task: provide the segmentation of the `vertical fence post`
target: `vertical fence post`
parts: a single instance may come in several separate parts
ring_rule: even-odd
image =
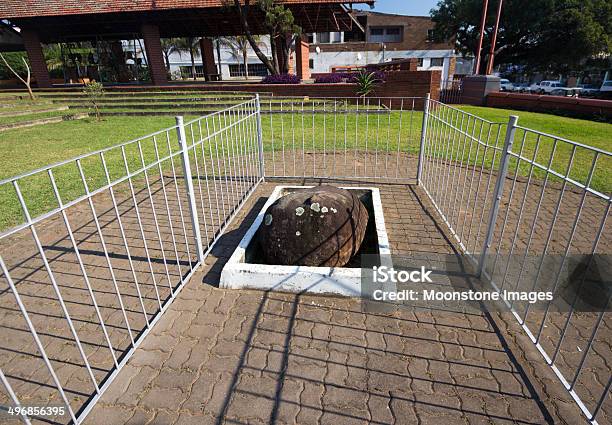
[[[187,147],[187,142],[183,120],[183,116],[176,116],[177,132],[179,146],[181,153],[181,160],[185,182],[189,208],[195,240],[198,262],[204,262],[204,253],[202,240],[199,223],[198,214],[196,206],[196,200],[193,186],[192,175],[190,165],[189,153]]]
[[[261,122],[261,113],[260,98],[258,92],[256,95],[256,109],[257,129],[259,164],[260,177],[265,180],[264,154],[263,149],[262,125]],[[270,120],[272,120],[272,115],[270,115]]]
[[[480,277],[484,268],[484,264],[487,252],[491,246],[499,207],[503,193],[504,184],[507,173],[509,160],[509,156],[514,140],[518,118],[516,115],[511,115],[508,121],[503,149],[501,154],[499,171],[493,194],[493,201],[488,222],[487,231],[485,240],[479,262],[477,276]]]
[[[422,184],[421,180],[424,156],[424,151],[428,118],[428,114],[430,97],[430,93],[427,93],[424,100],[424,104],[422,124],[419,153],[418,159],[417,178],[417,186]]]

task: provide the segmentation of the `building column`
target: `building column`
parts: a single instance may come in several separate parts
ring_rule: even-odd
[[[36,31],[22,27],[21,35],[28,57],[32,74],[37,84],[37,88],[48,88],[52,86],[47,66],[38,34]]]
[[[303,80],[310,78],[309,57],[309,44],[305,34],[303,34],[296,39],[296,71],[298,76]]]
[[[167,83],[167,73],[164,61],[159,32],[159,29],[156,25],[146,24],[141,25],[141,31],[145,46],[147,61],[152,82],[155,85],[162,85]]]
[[[199,41],[201,53],[202,62],[206,81],[210,80],[209,79],[209,75],[218,74],[218,71],[215,64],[214,52],[213,43],[211,39],[207,38],[201,38]]]

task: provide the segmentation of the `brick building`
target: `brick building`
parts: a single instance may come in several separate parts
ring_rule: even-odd
[[[354,25],[352,30],[344,32],[325,32],[309,34],[310,48],[310,68],[313,73],[322,73],[331,72],[334,68],[344,66],[360,66],[373,63],[378,63],[401,59],[417,58],[419,70],[441,70],[442,79],[451,79],[455,71],[456,60],[454,50],[454,42],[437,43],[432,40],[433,22],[429,17],[419,16],[410,16],[364,11],[354,14],[359,25]]]
[[[33,76],[39,87],[51,87],[51,81],[41,45],[50,43],[88,41],[99,44],[100,40],[116,41],[118,48],[123,40],[142,39],[151,82],[156,85],[166,84],[168,80],[160,39],[174,37],[203,37],[200,45],[203,68],[214,71],[213,44],[206,38],[224,35],[236,35],[242,32],[237,13],[224,6],[224,0],[30,0],[26,2],[19,0],[3,0],[0,4],[0,20],[7,20],[20,29],[20,34],[31,64]],[[345,4],[374,2],[370,0],[283,0],[283,4],[291,10],[299,26],[307,33],[336,31],[341,32],[352,30],[353,21]],[[300,58],[296,72],[303,78],[309,78],[308,57],[308,44],[305,38],[296,47],[296,56]],[[266,32],[262,25],[264,16],[256,8],[250,7],[247,20],[253,33],[262,35]]]

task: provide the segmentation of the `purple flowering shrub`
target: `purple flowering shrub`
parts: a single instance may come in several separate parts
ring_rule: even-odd
[[[344,73],[334,73],[330,74],[324,75],[318,77],[315,79],[315,83],[342,83],[345,77]]]
[[[260,81],[264,84],[298,84],[302,81],[300,79],[297,75],[291,74],[281,74],[277,75],[269,75]]]

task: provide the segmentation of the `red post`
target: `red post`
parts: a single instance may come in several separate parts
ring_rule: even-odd
[[[310,78],[309,57],[309,44],[305,35],[302,35],[296,39],[296,67],[297,75],[303,80]]]
[[[486,74],[488,75],[493,72],[496,41],[498,32],[501,14],[503,2],[503,0],[499,0],[499,4],[498,5],[495,25],[491,42],[490,51],[488,61]]]
[[[51,81],[40,41],[38,34],[36,31],[30,29],[22,28],[21,33],[30,64],[32,74],[36,82],[38,88],[48,88],[52,86]]]
[[[213,44],[212,40],[208,38],[201,38],[199,42],[200,46],[203,67],[206,81],[210,80],[210,76],[217,73],[217,68],[215,64]]]
[[[142,36],[144,40],[148,64],[152,82],[155,85],[162,85],[167,83],[167,73],[164,61],[160,38],[159,29],[156,25],[147,24],[143,24],[141,28]]]
[[[488,0],[483,0],[483,8],[480,25],[480,32],[477,51],[476,53],[476,57],[474,70],[474,74],[478,75],[480,68],[481,54],[482,46],[484,35],[488,5]]]

